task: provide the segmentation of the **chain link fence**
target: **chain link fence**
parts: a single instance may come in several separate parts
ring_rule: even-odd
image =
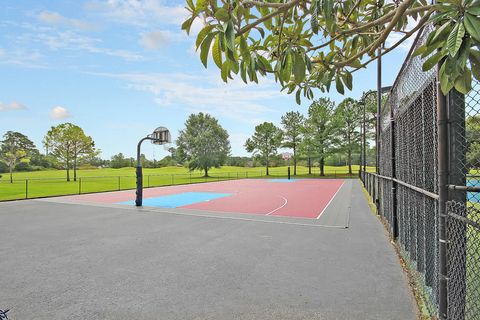
[[[377,212],[385,222],[394,238],[423,298],[429,314],[448,319],[480,320],[480,87],[480,83],[475,80],[471,92],[465,96],[453,91],[446,98],[446,140],[441,138],[437,99],[436,70],[422,72],[422,65],[426,58],[412,57],[411,53],[427,39],[432,27],[426,27],[418,36],[395,82],[385,106],[381,111],[378,149],[379,159],[378,173],[361,173],[365,187],[377,206]],[[439,169],[440,150],[447,150],[446,173]],[[439,184],[441,174],[445,174],[447,184]],[[449,192],[443,197],[440,187]],[[444,221],[445,231],[443,236],[442,229],[442,216]]]
[[[9,177],[5,179],[0,179],[0,201],[41,198],[44,197],[116,191],[135,189],[136,183],[136,178],[134,175],[124,176],[85,176],[79,177],[75,180],[68,181],[64,178],[42,178],[14,179],[11,183]],[[271,167],[267,177],[265,169],[256,168],[248,171],[216,172],[209,172],[209,176],[205,177],[201,171],[194,171],[189,173],[161,174],[147,174],[143,176],[144,188],[186,184],[221,181],[238,179],[255,178],[287,178],[287,167]],[[356,178],[358,174],[354,173],[350,174],[347,168],[343,167],[326,167],[325,176],[320,176],[320,169],[318,167],[311,167],[310,174],[307,167],[297,167],[297,175],[291,178]],[[367,167],[367,171],[375,169],[372,167]]]

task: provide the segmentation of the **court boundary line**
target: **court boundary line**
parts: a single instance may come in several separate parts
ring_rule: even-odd
[[[282,196],[278,196],[282,198],[283,198],[285,202],[284,203],[284,204],[273,210],[263,215],[268,216],[273,213],[281,209],[286,205],[287,205],[288,201],[287,198],[286,198]]]
[[[230,216],[221,216],[216,214],[216,212],[212,212],[211,214],[199,213],[197,212],[209,212],[204,210],[184,209],[185,210],[190,210],[193,212],[184,212],[165,210],[165,208],[159,209],[152,207],[143,207],[139,208],[126,206],[126,205],[98,203],[88,202],[79,202],[55,201],[44,199],[33,199],[29,201],[37,201],[51,203],[71,205],[81,205],[106,208],[134,211],[142,213],[150,212],[155,213],[163,213],[184,216],[219,219],[239,221],[256,222],[289,225],[317,227],[332,229],[341,229],[348,230],[347,226],[332,225],[328,225],[309,223],[270,220],[260,219],[266,215],[258,215],[259,219],[253,218],[249,218]],[[245,214],[243,213],[237,213],[221,212],[225,214]],[[277,216],[269,216],[267,217],[284,218]],[[312,221],[318,221],[315,219],[307,218]]]
[[[340,186],[331,198],[327,204],[316,218],[318,220],[325,211],[329,206],[331,203],[335,198],[338,192],[341,190],[345,183],[345,180],[343,180],[342,184]]]

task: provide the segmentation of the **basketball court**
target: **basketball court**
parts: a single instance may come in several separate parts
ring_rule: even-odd
[[[350,208],[348,199],[351,192],[351,181],[346,181],[342,179],[244,179],[225,181],[144,189],[143,210],[159,210],[182,214],[213,215],[222,217],[261,219],[268,221],[278,221],[278,217],[283,217],[285,222],[310,224],[344,228],[348,227]],[[44,201],[111,206],[121,208],[134,206],[135,190],[50,198]]]
[[[246,179],[229,181],[144,189],[144,207],[134,207],[135,191],[126,191],[0,203],[0,309],[9,309],[10,319],[241,319],[415,319],[415,305],[397,257],[381,224],[369,208],[358,180],[312,179]]]

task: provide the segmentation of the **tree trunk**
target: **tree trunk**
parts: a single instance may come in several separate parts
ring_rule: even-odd
[[[70,162],[68,156],[66,159],[66,164],[67,182],[71,181],[70,180]]]
[[[13,183],[13,165],[11,165],[9,166],[10,178],[10,183]]]
[[[266,174],[268,177],[269,173],[269,159],[267,155],[266,162]]]
[[[309,175],[311,175],[311,158],[309,155],[308,159],[308,163]]]
[[[352,154],[351,147],[351,138],[350,131],[348,133],[347,140],[348,146],[347,159],[349,171],[349,175],[352,175],[352,165],[351,152]],[[348,130],[350,130],[351,129],[349,127]]]
[[[347,161],[348,161],[349,175],[352,175],[352,160],[351,151],[349,148],[348,152]]]
[[[324,167],[324,157],[321,157],[319,162],[320,166],[320,174],[321,176],[325,176]]]
[[[208,169],[206,166],[204,169],[204,177],[208,177]]]
[[[294,145],[293,150],[293,155],[294,171],[294,176],[296,176],[296,168],[297,164],[296,157],[296,149]]]
[[[74,173],[74,181],[77,181],[77,159],[78,158],[74,157],[74,169],[73,167]]]

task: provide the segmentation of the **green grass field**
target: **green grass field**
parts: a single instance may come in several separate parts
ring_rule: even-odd
[[[10,200],[76,194],[106,191],[124,190],[135,188],[135,168],[124,168],[118,169],[107,168],[101,169],[77,170],[77,181],[73,181],[73,172],[71,172],[72,181],[66,182],[66,172],[62,170],[51,170],[28,172],[15,172],[13,176],[14,183],[10,183],[9,174],[2,174],[0,181],[0,200]],[[145,187],[161,186],[225,180],[243,178],[265,178],[265,168],[261,167],[251,168],[226,166],[221,168],[210,169],[208,178],[203,177],[203,172],[199,171],[190,172],[184,167],[168,167],[152,169],[147,168],[143,169]],[[348,176],[348,167],[344,166],[339,167],[325,166],[326,177],[343,177]],[[303,178],[319,178],[319,167],[312,168],[312,174],[308,175],[308,168],[298,166],[297,175]],[[287,177],[287,167],[275,167],[270,169],[270,177]],[[353,166],[353,177],[357,177],[359,166]],[[374,167],[367,170],[374,171]],[[293,166],[291,170],[293,175]]]

